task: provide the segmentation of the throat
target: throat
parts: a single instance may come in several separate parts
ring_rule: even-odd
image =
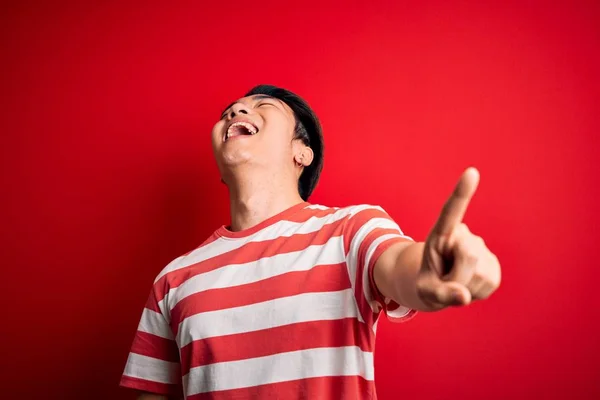
[[[290,184],[288,189],[283,189],[284,185],[278,185],[271,180],[260,179],[260,180],[240,182],[240,186],[230,187],[230,207],[231,219],[230,230],[237,231],[248,229],[285,210],[295,205],[303,202],[298,192],[296,184]]]

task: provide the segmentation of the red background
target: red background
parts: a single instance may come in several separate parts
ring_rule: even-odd
[[[202,242],[215,228],[228,221],[227,195],[212,160],[209,133],[222,108],[256,83],[273,83],[295,90],[311,103],[322,119],[327,144],[325,170],[311,202],[339,206],[357,203],[380,203],[412,237],[423,240],[462,170],[470,164],[479,167],[483,181],[465,220],[503,262],[503,286],[489,301],[435,314],[422,314],[410,323],[380,325],[376,361],[376,377],[380,399],[444,399],[599,398],[598,294],[597,228],[600,224],[598,163],[600,116],[600,2],[527,3],[432,2],[248,2],[235,1],[166,5],[93,2],[84,5],[49,2],[3,3],[0,24],[3,60],[0,65],[2,178],[2,399],[35,398],[127,399],[133,393],[116,387],[148,292],[155,275],[172,259]]]

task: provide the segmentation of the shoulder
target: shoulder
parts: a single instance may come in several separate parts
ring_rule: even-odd
[[[345,220],[368,220],[374,218],[389,218],[388,214],[380,205],[366,204],[356,204],[340,207],[328,207],[318,206],[328,210],[336,220],[342,219]]]
[[[359,204],[349,205],[338,207],[332,207],[315,204],[312,204],[306,207],[307,210],[323,211],[338,215],[339,216],[347,216],[351,217],[359,213],[370,212],[381,213],[385,213],[385,211],[382,207],[378,205],[366,204]]]
[[[215,252],[214,248],[218,245],[219,237],[215,232],[200,245],[193,249],[174,259],[165,266],[156,276],[154,280],[155,285],[160,282],[164,282],[168,276],[177,271],[179,271],[189,266],[197,263],[211,257],[211,254]]]
[[[394,231],[403,236],[403,232],[395,221],[382,206],[370,204],[359,204],[345,207],[341,209],[344,214],[344,220],[343,231],[345,236],[352,237],[366,235],[375,232],[385,233]]]
[[[313,209],[317,209],[328,215],[322,216],[314,215],[324,224],[334,224],[338,226],[343,234],[348,234],[352,235],[359,229],[371,227],[391,227],[398,230],[395,223],[388,213],[380,205],[366,204],[356,204],[340,207],[328,207],[317,205],[312,205]]]

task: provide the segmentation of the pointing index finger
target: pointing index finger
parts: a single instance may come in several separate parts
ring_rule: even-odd
[[[463,219],[470,201],[476,191],[479,181],[480,174],[476,168],[470,167],[462,174],[452,194],[445,204],[434,228],[435,232],[442,235],[449,234],[455,226],[461,223]]]

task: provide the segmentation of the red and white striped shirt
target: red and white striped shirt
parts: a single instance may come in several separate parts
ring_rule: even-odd
[[[157,277],[143,312],[120,385],[159,394],[184,395],[186,399],[375,399],[373,356],[377,320],[383,308],[392,320],[404,320],[413,315],[413,311],[384,299],[373,282],[373,266],[380,255],[392,244],[412,239],[404,235],[396,223],[379,207],[364,205],[336,209],[302,202],[246,231],[232,232],[223,226],[198,248],[174,260]]]

